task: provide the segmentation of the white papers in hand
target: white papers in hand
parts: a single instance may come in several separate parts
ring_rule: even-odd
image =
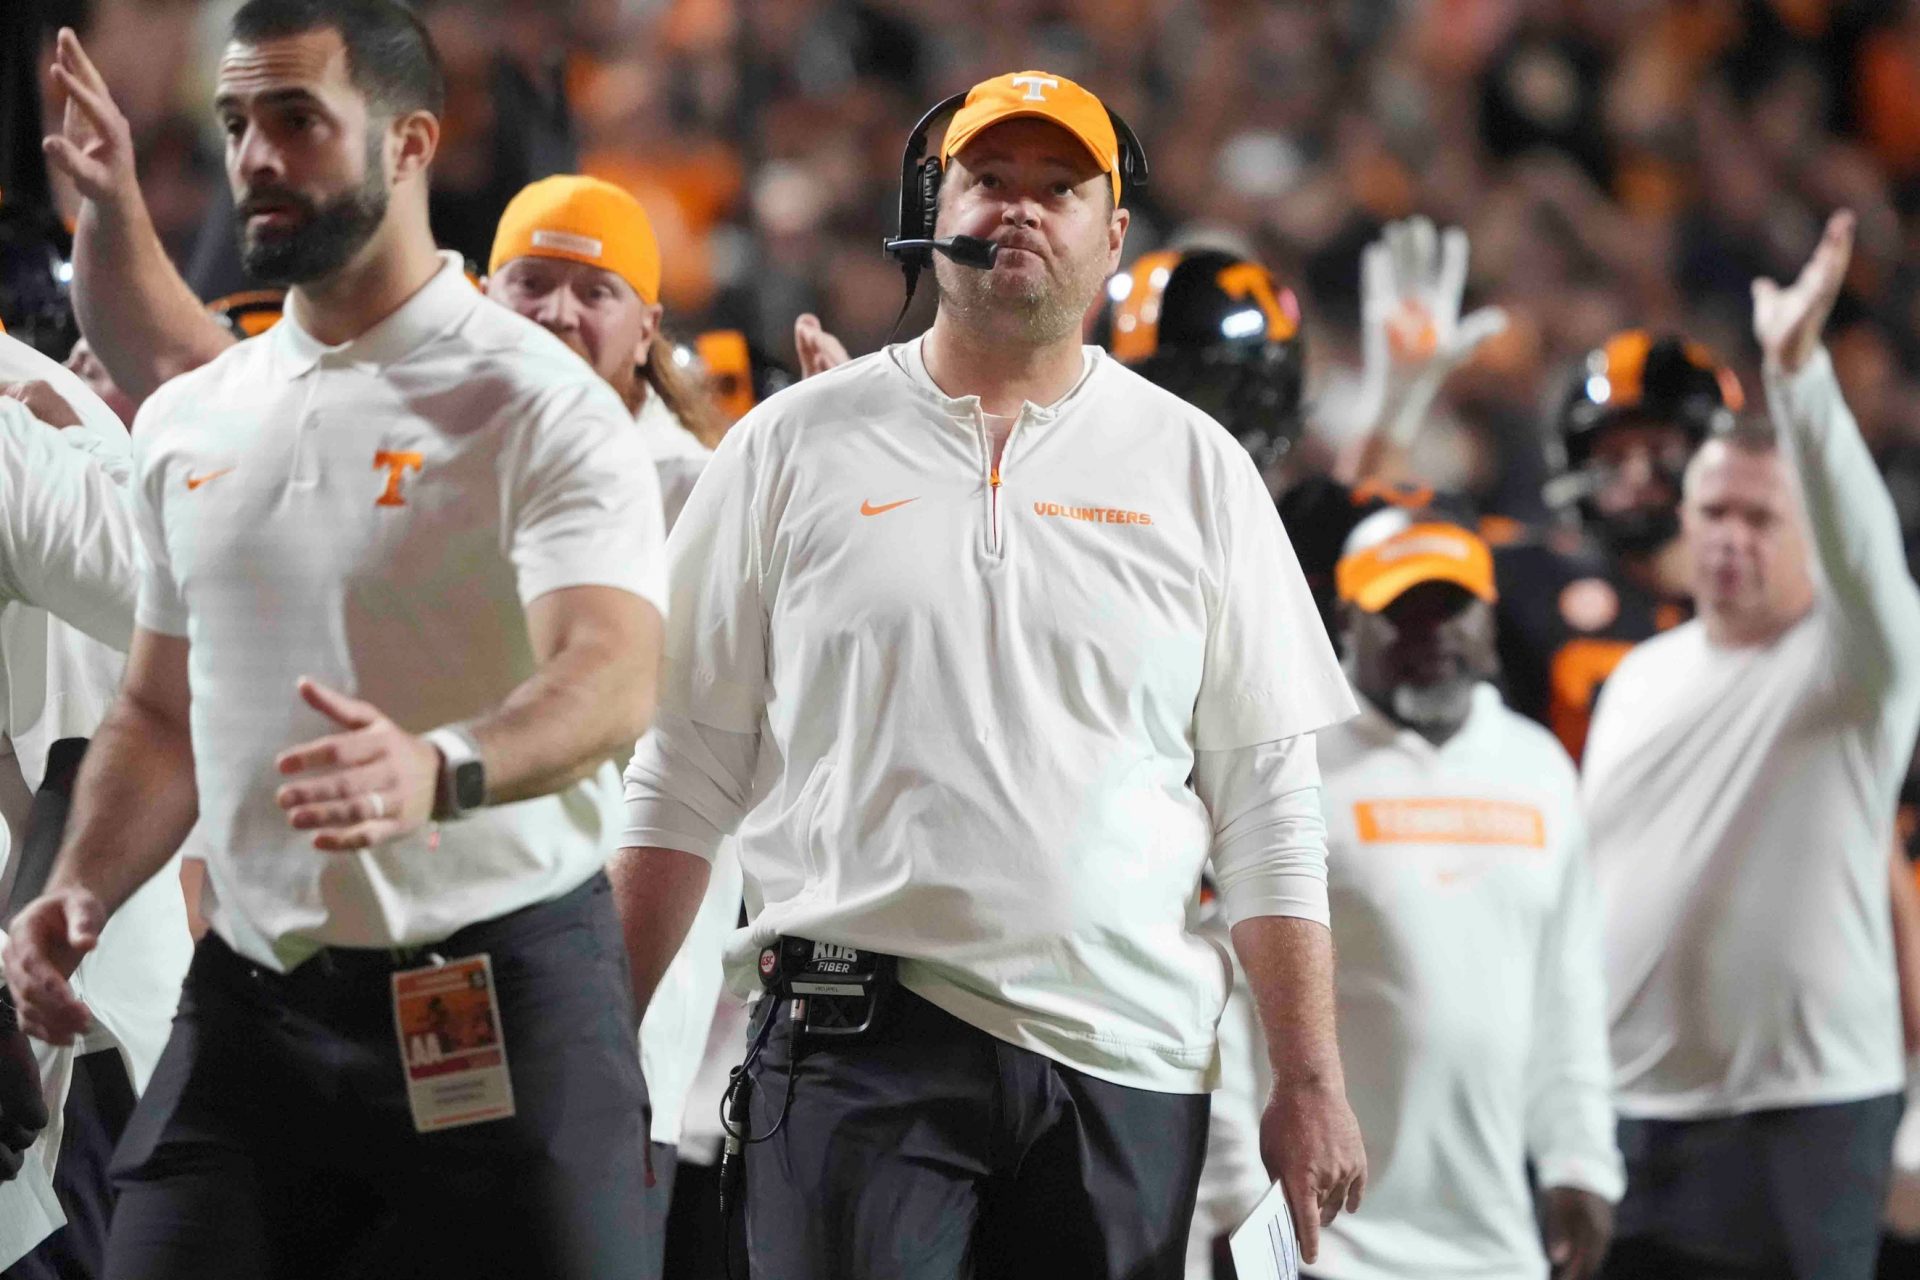
[[[1239,1280],[1297,1280],[1300,1272],[1299,1248],[1287,1202],[1280,1184],[1275,1183],[1247,1218],[1229,1237],[1231,1255]]]

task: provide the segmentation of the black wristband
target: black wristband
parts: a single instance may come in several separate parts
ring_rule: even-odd
[[[10,1032],[18,1029],[19,1025],[18,1017],[11,991],[4,983],[0,983],[0,1033]]]

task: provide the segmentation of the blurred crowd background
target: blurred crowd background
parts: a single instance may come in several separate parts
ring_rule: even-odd
[[[878,250],[895,217],[901,148],[911,124],[929,104],[991,74],[1038,66],[1093,87],[1137,129],[1152,163],[1152,181],[1136,202],[1129,257],[1170,242],[1215,241],[1261,257],[1298,293],[1307,318],[1312,445],[1330,448],[1349,430],[1358,363],[1358,252],[1385,221],[1419,211],[1469,230],[1474,251],[1468,306],[1497,301],[1515,321],[1452,385],[1418,467],[1510,516],[1540,516],[1541,424],[1575,357],[1625,326],[1683,330],[1716,349],[1756,391],[1748,289],[1754,275],[1792,276],[1832,207],[1851,206],[1861,219],[1852,274],[1831,341],[1843,384],[1920,537],[1920,0],[760,0],[424,0],[423,9],[448,64],[452,93],[435,187],[440,238],[482,263],[500,207],[531,176],[574,166],[629,187],[647,204],[663,243],[668,324],[678,332],[739,327],[775,356],[791,360],[793,316],[812,310],[857,353],[884,342],[901,301],[900,276]],[[52,0],[60,18],[77,26],[136,130],[144,187],[167,243],[185,268],[226,237],[220,155],[208,105],[224,24],[239,0]]]

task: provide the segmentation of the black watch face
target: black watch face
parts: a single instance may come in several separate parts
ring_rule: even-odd
[[[483,763],[477,761],[467,761],[456,766],[453,772],[454,801],[457,809],[463,812],[481,808],[485,803],[485,776]]]

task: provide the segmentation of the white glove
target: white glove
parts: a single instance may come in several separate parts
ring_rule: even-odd
[[[1363,383],[1361,399],[1363,423],[1402,450],[1413,442],[1443,382],[1487,339],[1507,329],[1508,317],[1500,307],[1485,307],[1462,318],[1459,313],[1466,281],[1469,247],[1465,232],[1454,226],[1439,233],[1429,218],[1418,216],[1386,225],[1380,239],[1365,248],[1362,258]]]

